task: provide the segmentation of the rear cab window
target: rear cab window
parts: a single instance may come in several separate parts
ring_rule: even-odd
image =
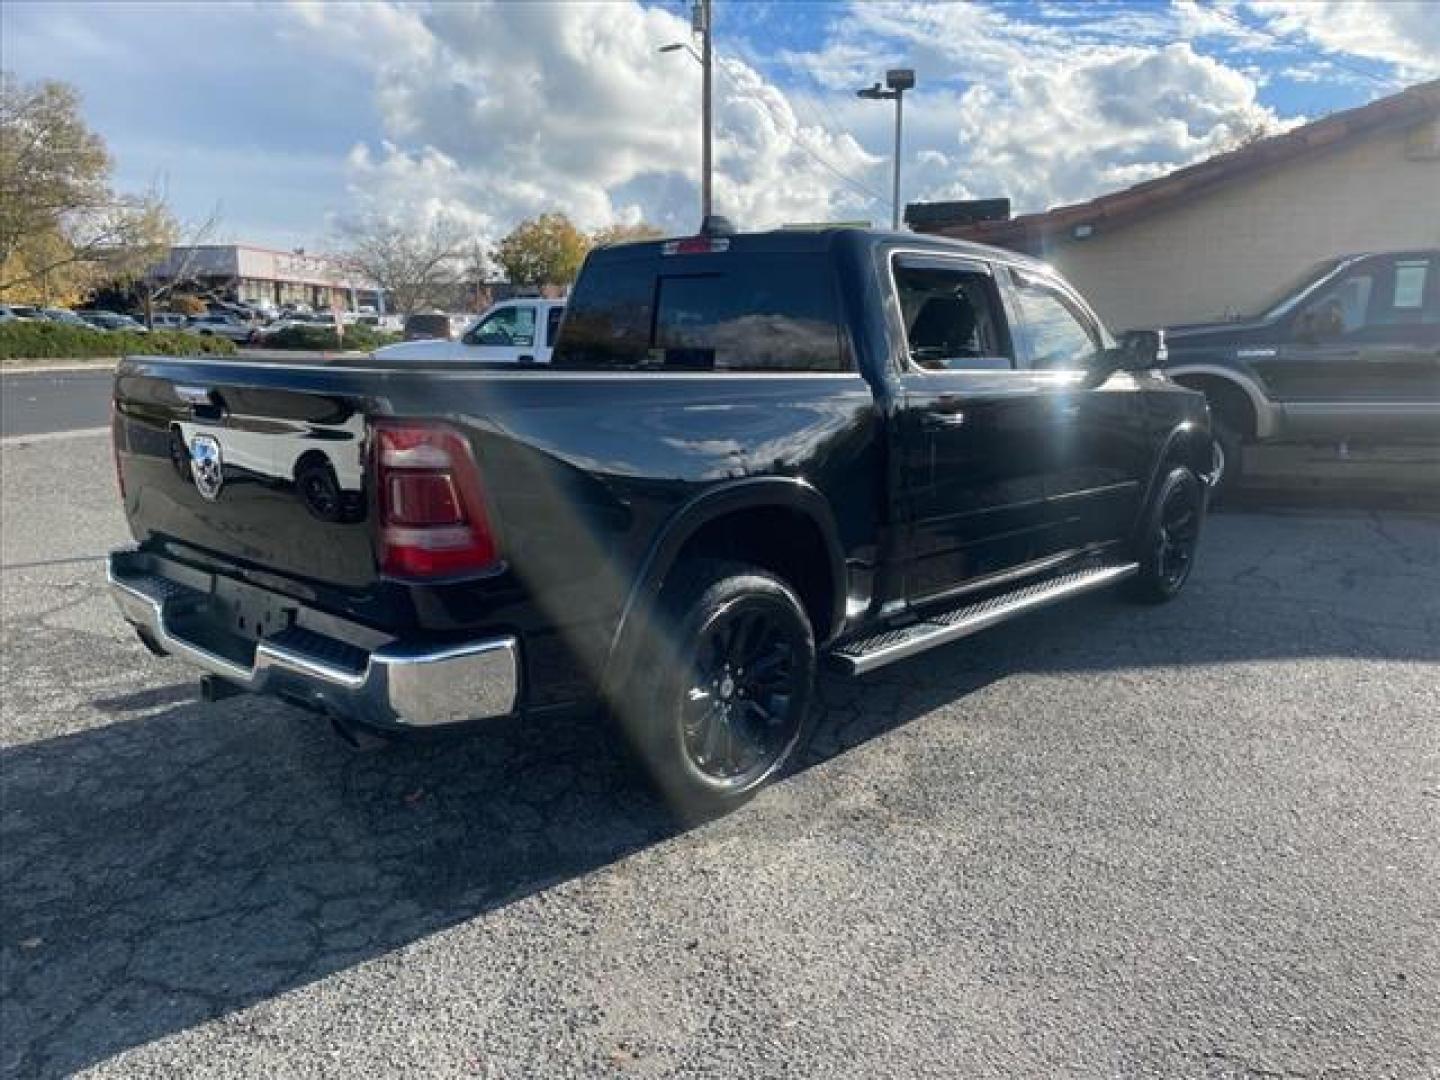
[[[824,373],[849,370],[831,259],[826,251],[731,250],[723,240],[715,250],[696,253],[668,251],[675,243],[642,245],[608,250],[588,264],[570,300],[553,362],[557,367],[679,371]]]

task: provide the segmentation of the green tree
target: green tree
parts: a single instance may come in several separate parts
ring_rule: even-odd
[[[590,240],[563,213],[551,212],[522,222],[500,241],[492,257],[511,283],[519,285],[563,285],[573,282],[590,246]]]
[[[116,194],[109,185],[114,166],[101,138],[87,127],[80,115],[80,98],[74,88],[54,80],[22,85],[11,73],[0,72],[0,297],[17,298],[28,296],[52,302],[69,298],[100,279],[138,274],[155,261],[174,238],[177,227],[161,196],[153,192],[137,196]]]
[[[625,243],[656,239],[663,235],[662,230],[643,221],[635,224],[616,223],[598,230],[592,234],[592,246],[601,247]]]

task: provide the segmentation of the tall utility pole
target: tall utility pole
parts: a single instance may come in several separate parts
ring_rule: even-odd
[[[913,69],[892,69],[887,71],[884,90],[879,82],[856,92],[859,97],[872,100],[894,100],[896,104],[892,193],[892,229],[899,231],[901,215],[900,186],[902,149],[903,111],[903,93],[915,86],[915,74]]]
[[[696,0],[692,15],[692,25],[701,36],[702,92],[702,223],[712,215],[712,72],[713,64],[712,41],[712,9],[711,0]]]

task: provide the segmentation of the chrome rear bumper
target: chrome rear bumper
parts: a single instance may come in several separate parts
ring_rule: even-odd
[[[106,576],[121,613],[153,646],[248,692],[270,694],[377,727],[404,728],[427,727],[507,715],[516,710],[520,677],[517,639],[509,636],[442,646],[410,646],[395,641],[370,651],[296,625],[252,641],[208,624],[205,614],[212,596],[202,589],[165,575],[151,556],[124,549],[110,554]]]

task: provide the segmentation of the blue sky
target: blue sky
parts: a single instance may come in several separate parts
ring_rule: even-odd
[[[642,218],[676,230],[694,226],[698,160],[698,69],[684,54],[658,54],[657,46],[686,37],[689,3],[320,3],[11,3],[0,8],[2,65],[25,80],[59,78],[80,86],[88,119],[112,147],[122,188],[162,184],[182,217],[202,218],[218,203],[225,238],[319,250],[336,243],[346,221],[365,213],[455,220],[482,239],[495,238],[522,216],[562,208],[587,227]],[[853,91],[898,64],[917,68],[920,85],[907,103],[904,199],[1010,195],[1021,211],[1091,197],[1207,156],[1253,127],[1279,128],[1440,76],[1440,19],[1427,1],[1367,3],[1309,0],[1086,4],[737,2],[716,0],[717,205],[746,226],[832,218],[888,220],[890,108],[856,99]]]

